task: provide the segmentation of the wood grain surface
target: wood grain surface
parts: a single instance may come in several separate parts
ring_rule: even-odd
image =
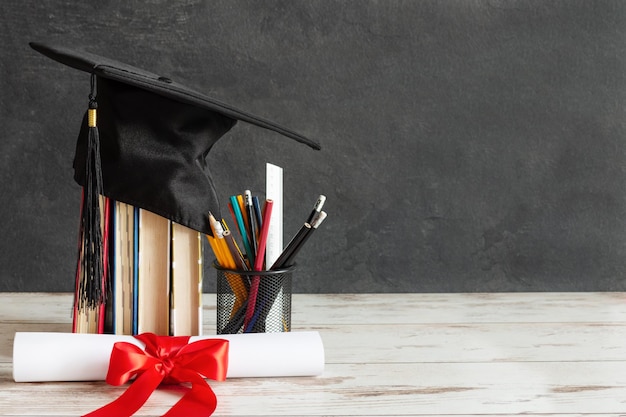
[[[245,378],[210,383],[219,398],[215,415],[224,416],[480,416],[534,415],[539,416],[626,416],[626,293],[518,293],[476,294],[367,294],[351,295],[297,294],[293,296],[293,331],[318,330],[325,345],[326,366],[322,377]],[[63,293],[0,293],[0,416],[72,416],[85,414],[118,397],[127,388],[109,386],[104,381],[84,383],[14,383],[12,377],[12,342],[16,331],[70,331],[70,310],[72,295]],[[137,415],[162,415],[181,396],[177,387],[159,388]],[[209,335],[215,331],[215,294],[204,294],[204,332]]]

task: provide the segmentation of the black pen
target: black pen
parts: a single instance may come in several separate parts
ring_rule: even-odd
[[[256,217],[253,204],[252,197],[250,190],[245,190],[244,195],[245,206],[247,214],[248,220],[248,235],[249,239],[250,247],[253,253],[253,259],[256,259],[257,249],[257,242],[256,237],[257,235],[255,225],[256,221],[255,220]]]
[[[304,238],[300,240],[289,256],[284,262],[284,266],[288,266],[293,264],[296,256],[310,237],[311,237],[313,233],[319,226],[324,220],[327,216],[327,213],[325,211],[321,211],[312,221],[311,226]]]
[[[257,233],[262,227],[262,212],[258,196],[253,196],[252,199],[255,214]]]
[[[314,206],[312,211],[306,221],[307,223],[312,224],[313,220],[320,212],[325,202],[326,198],[324,195],[320,195]]]
[[[280,269],[284,266],[286,261],[290,258],[294,250],[298,247],[300,243],[307,235],[312,228],[312,226],[308,223],[304,223],[296,234],[287,245],[283,251],[273,264],[270,270]]]
[[[313,219],[313,225],[305,223],[296,235],[289,243],[281,255],[269,270],[278,270],[283,268],[287,268],[293,265],[294,259],[306,241],[323,221],[327,215],[323,210]],[[273,286],[268,290],[269,296],[262,301],[259,317],[255,318],[256,322],[253,326],[253,331],[258,332],[263,332],[267,316],[279,293],[282,288],[282,286]]]
[[[313,224],[305,223],[293,239],[289,243],[274,264],[271,269],[275,269],[284,268],[292,265],[296,256],[307,241],[327,216],[326,211],[321,211],[313,219]]]

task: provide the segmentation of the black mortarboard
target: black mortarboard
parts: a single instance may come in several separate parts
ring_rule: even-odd
[[[217,196],[206,162],[206,157],[212,146],[240,120],[274,131],[316,149],[321,149],[318,143],[273,122],[237,109],[164,77],[101,56],[58,46],[30,43],[33,49],[63,64],[92,74],[92,85],[95,78],[97,101],[97,124],[99,132],[103,194],[113,199],[146,209],[178,223],[211,235],[208,213],[220,214]],[[86,113],[78,139],[74,161],[75,181],[84,186],[89,174],[86,170],[88,159],[88,118]]]

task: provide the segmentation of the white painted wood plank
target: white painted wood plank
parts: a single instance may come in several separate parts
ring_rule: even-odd
[[[435,362],[469,362],[584,361],[626,361],[626,325],[606,324],[583,324],[567,323],[563,324],[540,323],[515,325],[503,324],[454,325],[368,325],[318,328],[323,339],[326,355],[326,363],[349,363],[368,362],[372,363]]]
[[[65,293],[0,293],[0,322],[17,322],[66,323],[71,322],[72,318],[71,314],[73,298],[71,294]]]
[[[211,384],[219,399],[217,415],[265,415],[272,416],[295,415],[303,416],[328,415],[346,416],[355,415],[446,415],[591,413],[619,415],[626,412],[626,363],[577,362],[573,363],[499,363],[336,365],[329,366],[323,377],[300,378],[235,379]],[[107,386],[104,382],[84,383],[71,383],[7,384],[5,364],[0,366],[0,410],[8,414],[25,415],[63,415],[88,412],[115,398],[123,392],[124,388]],[[139,415],[161,414],[177,400],[179,389],[175,387],[158,391]],[[36,402],[15,401],[16,398],[37,398]]]
[[[319,331],[323,340],[327,363],[368,363],[441,362],[480,362],[569,361],[626,361],[626,325],[610,324],[567,323],[563,324],[541,323],[516,325],[502,324],[453,325],[374,325],[311,327],[306,329]],[[7,336],[0,340],[0,362],[10,362],[12,357],[12,345],[15,331],[52,331],[67,332],[71,330],[69,324],[32,324],[0,323],[0,333]]]
[[[219,397],[221,410],[238,414],[283,415],[325,415],[330,412],[334,415],[374,415],[387,413],[391,415],[450,414],[540,413],[561,412],[569,413],[592,412],[619,413],[626,408],[626,377],[619,375],[620,371],[626,371],[626,365],[616,368],[610,364],[570,364],[444,364],[346,365],[331,366],[324,378],[309,378],[271,381],[263,380],[253,384],[249,381],[228,381],[224,384],[215,384],[215,390]],[[570,375],[574,372],[579,373],[577,378]]]
[[[551,322],[626,323],[626,292],[614,293],[504,293],[436,294],[294,294],[292,302],[292,321],[293,327],[330,324],[408,324],[457,323],[490,323]],[[0,293],[0,322],[24,322],[63,323],[71,320],[72,295],[65,293]],[[215,294],[204,294],[204,323],[210,325],[215,322]]]
[[[626,322],[626,293],[535,293],[403,294],[294,294],[293,307],[292,326],[322,324],[397,324],[468,323],[518,323],[522,322],[535,323],[550,322],[555,323],[582,322],[622,323]]]

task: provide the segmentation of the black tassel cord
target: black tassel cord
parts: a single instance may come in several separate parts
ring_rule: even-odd
[[[105,276],[107,272],[102,229],[102,209],[100,203],[100,197],[103,193],[102,169],[100,155],[100,141],[96,118],[97,104],[95,92],[95,75],[91,76],[91,92],[89,96],[88,123],[88,135],[86,176],[83,191],[80,226],[79,257],[77,276],[77,295],[76,304],[77,310],[82,311],[87,308],[91,309],[103,306],[106,298],[106,287],[109,279]]]

